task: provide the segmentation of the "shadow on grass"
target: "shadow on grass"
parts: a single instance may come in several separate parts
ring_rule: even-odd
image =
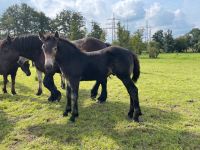
[[[173,112],[164,111],[156,108],[142,107],[142,111],[144,114],[142,117],[145,122],[139,123],[135,123],[130,120],[127,120],[127,113],[129,108],[129,104],[118,102],[109,101],[102,105],[94,102],[94,103],[87,107],[84,107],[83,101],[80,101],[79,109],[79,114],[80,116],[74,124],[69,121],[67,116],[66,123],[58,123],[48,122],[41,124],[30,126],[27,129],[29,133],[39,137],[43,136],[47,137],[53,141],[61,142],[59,143],[64,144],[75,144],[80,146],[80,147],[84,145],[85,136],[86,137],[92,140],[91,143],[96,139],[98,140],[96,142],[104,136],[110,138],[116,142],[120,148],[144,148],[158,146],[159,148],[161,141],[165,144],[161,146],[168,146],[169,143],[177,145],[183,145],[193,141],[200,138],[199,136],[193,134],[188,132],[176,131],[168,127],[174,124],[178,124],[181,119],[181,115],[179,113]],[[62,114],[64,106],[57,108],[60,109]],[[184,141],[188,138],[187,143]]]
[[[7,134],[8,134],[12,131],[14,126],[12,122],[8,120],[8,118],[5,112],[1,110],[0,111],[0,143],[3,141]]]

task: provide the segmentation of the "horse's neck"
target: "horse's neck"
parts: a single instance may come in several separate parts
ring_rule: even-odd
[[[14,45],[17,50],[20,54],[20,56],[22,56],[33,61],[35,61],[35,59],[39,58],[40,54],[41,47],[40,49],[39,45],[37,50],[36,47],[32,45],[33,44],[29,42],[28,39],[24,39],[22,40],[18,39],[18,41],[15,41]],[[29,43],[31,44],[28,44]]]

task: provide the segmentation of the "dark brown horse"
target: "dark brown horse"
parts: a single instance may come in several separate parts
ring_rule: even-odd
[[[35,35],[28,35],[26,36],[22,36],[16,37],[12,40],[8,35],[7,39],[3,40],[2,50],[3,49],[10,49],[14,51],[21,56],[25,57],[33,61],[35,65],[36,69],[40,71],[39,76],[39,86],[38,90],[37,95],[40,95],[42,92],[41,84],[42,80],[41,72],[44,72],[45,74],[43,82],[45,87],[51,92],[51,96],[47,99],[50,101],[60,100],[61,96],[61,95],[60,91],[58,91],[54,83],[53,77],[55,73],[60,73],[60,69],[55,64],[54,68],[54,72],[50,73],[46,73],[44,67],[44,55],[42,49],[41,50],[42,43],[39,39],[39,37]],[[82,49],[94,50],[98,50],[107,47],[108,45],[96,39],[92,38],[87,38],[79,41],[74,41],[75,43],[78,42],[81,47],[82,45]],[[99,98],[98,99],[102,102],[106,100],[107,94],[106,90],[106,86],[107,85],[103,86],[101,94]],[[98,81],[91,91],[91,95],[92,97],[96,97],[99,85]]]
[[[54,83],[53,77],[56,72],[60,73],[60,69],[59,68],[55,66],[54,70],[55,71],[51,73],[47,73],[45,72],[44,63],[44,55],[41,48],[42,44],[42,43],[36,35],[28,35],[26,36],[21,36],[13,38],[13,39],[8,36],[7,38],[2,41],[1,47],[2,51],[8,50],[12,51],[18,55],[26,58],[33,61],[37,69],[45,73],[44,81],[43,82],[45,87],[51,92],[51,96],[49,97],[49,101],[51,101],[60,100],[61,96],[61,95],[60,91],[58,91]],[[37,94],[39,95],[42,93],[39,90]]]
[[[22,71],[26,73],[27,76],[30,76],[31,74],[30,70],[29,69],[29,64],[27,59],[20,57],[19,59],[19,54],[14,51],[10,49],[2,49],[2,48],[4,45],[3,44],[1,40],[0,49],[0,74],[4,76],[3,77],[4,81],[3,80],[4,85],[3,89],[2,89],[4,93],[8,93],[7,92],[6,86],[8,81],[7,79],[8,75],[11,75],[12,84],[11,89],[12,94],[14,95],[16,94],[15,87],[15,80],[17,71],[20,66],[22,70]],[[4,44],[6,44],[5,42]]]
[[[130,109],[127,117],[133,118],[135,121],[139,121],[139,117],[141,113],[138,96],[138,90],[134,83],[138,79],[140,74],[140,70],[139,61],[136,55],[130,51],[119,47],[109,47],[98,51],[92,52],[83,52],[70,42],[62,38],[59,38],[59,34],[56,32],[55,36],[50,35],[45,37],[44,35],[40,34],[40,38],[43,43],[42,47],[44,52],[45,58],[45,67],[48,73],[49,72],[53,71],[54,65],[56,63],[58,64],[62,72],[65,76],[69,83],[69,88],[67,92],[67,105],[64,113],[64,117],[68,115],[68,113],[72,111],[72,115],[70,119],[71,121],[75,121],[75,118],[78,117],[78,98],[79,82],[82,80],[97,80],[102,83],[106,81],[108,76],[111,74],[115,75],[122,81],[128,92],[130,96]],[[130,77],[133,72],[132,80]],[[72,101],[72,109],[71,106],[71,99]]]

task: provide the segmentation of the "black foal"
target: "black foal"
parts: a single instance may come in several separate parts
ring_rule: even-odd
[[[78,117],[78,98],[79,82],[83,80],[87,81],[91,80],[95,80],[99,81],[102,85],[106,85],[107,77],[111,74],[115,75],[122,81],[128,92],[130,96],[130,109],[128,113],[129,117],[134,119],[134,121],[139,121],[139,117],[141,113],[138,96],[138,90],[133,81],[137,81],[139,77],[140,73],[140,67],[139,62],[137,56],[130,51],[119,47],[109,47],[98,51],[92,52],[83,52],[79,49],[73,44],[67,40],[60,38],[58,33],[56,32],[55,36],[50,35],[45,37],[44,35],[40,34],[40,38],[43,43],[42,47],[45,57],[45,67],[47,72],[51,72],[55,63],[57,63],[65,77],[69,81],[68,88],[68,92],[67,97],[68,97],[66,109],[63,116],[69,115],[67,114],[72,111],[71,121],[75,121],[75,118]],[[133,78],[130,77],[133,72]]]

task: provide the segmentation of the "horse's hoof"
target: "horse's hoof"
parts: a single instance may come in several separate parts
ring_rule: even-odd
[[[98,100],[97,103],[102,104],[106,102],[107,101],[104,101]]]
[[[96,98],[97,94],[97,92],[91,92],[91,98],[94,99]]]
[[[63,118],[64,117],[68,116],[68,112],[64,112],[63,114]]]
[[[73,116],[71,116],[69,120],[72,122],[75,122],[75,117]]]
[[[128,118],[131,119],[133,119],[133,113],[131,112],[128,113]]]
[[[51,102],[55,101],[51,95],[48,99],[49,102]]]
[[[98,96],[98,101],[101,101],[103,104],[106,100],[106,97],[104,96],[100,96],[99,98]]]
[[[35,94],[38,96],[40,96],[42,94],[42,90],[37,90],[39,91]]]
[[[10,92],[14,95],[18,94],[14,91]]]
[[[2,90],[4,94],[8,92],[6,91],[8,90],[4,89]]]
[[[133,118],[134,122],[139,122],[139,118],[134,118],[134,120]]]

